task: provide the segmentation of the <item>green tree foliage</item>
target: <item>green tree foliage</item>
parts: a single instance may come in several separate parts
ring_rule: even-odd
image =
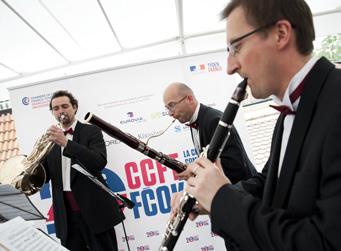
[[[341,61],[341,34],[335,34],[333,35],[329,35],[324,38],[321,43],[319,47],[314,51],[315,55],[319,57],[323,56],[327,58],[332,61]]]

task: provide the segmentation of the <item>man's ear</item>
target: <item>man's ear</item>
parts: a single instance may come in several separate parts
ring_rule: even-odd
[[[282,49],[286,47],[290,42],[293,38],[294,34],[293,28],[289,21],[285,20],[281,20],[277,22],[275,26],[276,38],[276,45],[278,49]]]

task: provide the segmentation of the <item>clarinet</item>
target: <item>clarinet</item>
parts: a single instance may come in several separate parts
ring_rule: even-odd
[[[105,132],[110,136],[124,143],[130,147],[136,150],[166,166],[179,173],[184,171],[186,169],[186,165],[181,162],[171,158],[167,155],[161,152],[156,151],[148,146],[143,142],[135,137],[129,134],[125,133],[116,127],[103,120],[97,116],[89,112],[85,116],[85,121],[95,125]]]
[[[226,107],[224,112],[216,128],[212,138],[209,145],[205,148],[204,152],[204,156],[213,162],[219,157],[229,137],[231,129],[241,101],[245,98],[246,94],[247,79],[245,79],[240,83],[239,83],[232,96],[230,101]],[[183,196],[181,197],[179,207],[179,211],[173,219],[169,221],[166,228],[166,232],[160,246],[159,251],[172,251],[181,233],[188,218],[189,214],[192,210],[197,200],[191,195],[185,192]]]

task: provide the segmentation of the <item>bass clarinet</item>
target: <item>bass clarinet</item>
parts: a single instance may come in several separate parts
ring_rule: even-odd
[[[239,83],[232,96],[230,101],[227,106],[216,128],[212,138],[209,145],[206,147],[203,155],[213,162],[219,157],[228,139],[233,123],[241,102],[245,98],[246,94],[247,79],[245,79],[240,83]],[[160,246],[159,251],[172,251],[176,243],[192,209],[196,202],[196,199],[191,195],[185,192],[181,198],[179,206],[179,210],[177,214],[173,219],[169,221],[166,228],[166,232]]]
[[[97,126],[103,131],[114,138],[124,143],[130,147],[140,152],[149,157],[158,161],[158,162],[179,173],[184,171],[186,169],[186,165],[176,160],[171,158],[167,155],[161,152],[159,152],[151,148],[145,143],[133,136],[129,134],[125,133],[118,128],[110,124],[92,113],[88,112],[85,116],[85,121]]]

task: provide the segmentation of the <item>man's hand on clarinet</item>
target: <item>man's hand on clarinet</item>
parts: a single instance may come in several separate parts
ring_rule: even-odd
[[[210,213],[211,209],[211,205],[214,197],[217,192],[223,185],[227,184],[231,184],[230,180],[225,176],[221,166],[220,159],[217,160],[214,164],[206,158],[200,157],[193,163],[189,165],[186,170],[187,172],[195,174],[187,179],[187,185],[185,189],[186,192],[194,196],[201,206],[206,212]]]

